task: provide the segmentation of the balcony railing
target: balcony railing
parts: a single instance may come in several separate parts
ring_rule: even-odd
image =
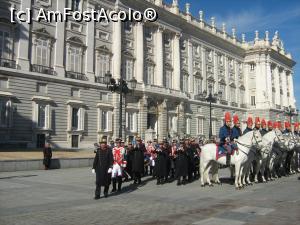
[[[5,67],[9,68],[16,69],[16,61],[2,58],[0,58],[0,67]]]
[[[220,104],[224,105],[228,105],[228,101],[221,99],[220,102]]]
[[[95,83],[98,83],[105,84],[105,77],[100,76],[96,76],[95,79]]]
[[[231,104],[230,105],[234,107],[238,107],[238,104],[235,102],[231,102]]]
[[[31,67],[31,71],[34,72],[45,74],[54,75],[56,75],[54,69],[50,67],[42,65],[32,64]]]
[[[87,81],[88,79],[85,74],[80,73],[71,71],[66,71],[65,77],[68,78],[80,80]]]
[[[242,108],[247,108],[247,105],[245,103],[241,103],[240,106]]]
[[[276,104],[276,109],[280,110],[281,108],[281,106]]]

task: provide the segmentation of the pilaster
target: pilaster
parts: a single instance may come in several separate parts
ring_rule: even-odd
[[[163,65],[164,61],[163,56],[164,49],[163,48],[163,29],[162,27],[158,27],[156,32],[155,35],[156,46],[155,47],[155,51],[156,75],[155,73],[156,81],[156,85],[163,86]]]
[[[121,59],[122,51],[121,53],[122,47],[122,25],[120,20],[117,20],[117,22],[113,22],[113,36],[112,51],[113,55],[112,60],[112,74],[115,79],[120,79],[121,77]]]
[[[87,33],[86,44],[87,48],[86,53],[87,53],[85,58],[86,62],[85,64],[86,66],[86,74],[90,81],[93,81],[95,76],[94,64],[95,60],[95,22],[91,21],[92,22],[87,23]],[[88,10],[91,11],[94,7],[91,3],[88,3]]]
[[[139,22],[136,25],[136,76],[137,82],[143,83],[144,67],[144,38],[143,23]]]
[[[180,54],[180,38],[181,34],[177,33],[178,34],[175,34],[173,41],[173,54],[174,58],[173,62],[174,74],[174,89],[179,90],[180,90],[180,86],[181,80],[180,78],[181,74]]]

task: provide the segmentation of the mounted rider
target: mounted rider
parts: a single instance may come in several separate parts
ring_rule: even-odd
[[[283,134],[290,134],[291,132],[291,125],[288,121],[284,123],[285,127],[285,131],[284,129]]]
[[[247,122],[247,128],[243,131],[243,135],[250,131],[254,130],[252,129],[253,123],[252,117],[248,117]]]
[[[266,128],[267,124],[265,120],[266,119],[262,119],[261,124],[262,130],[261,128],[260,132],[263,137],[267,132],[268,134],[268,130]]]
[[[231,116],[229,112],[226,112],[225,115],[224,122],[224,126],[221,127],[219,132],[219,136],[220,140],[219,147],[220,148],[226,153],[226,165],[229,166],[230,166],[230,157],[232,148],[231,143],[232,139],[231,120]]]
[[[254,128],[255,130],[259,130],[260,132],[261,125],[260,118],[259,117],[255,117],[255,124]]]
[[[268,131],[272,131],[273,129],[273,123],[270,119],[268,122]]]
[[[234,115],[233,117],[233,121],[234,125],[232,129],[232,133],[231,135],[232,139],[238,139],[241,135],[242,137],[242,132],[240,128],[240,122],[238,116],[239,115]]]

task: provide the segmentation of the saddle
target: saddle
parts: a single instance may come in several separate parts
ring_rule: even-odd
[[[218,144],[216,144],[216,160],[217,160],[222,157],[226,156],[228,152],[231,156],[235,153],[234,152],[238,150],[236,145],[222,145],[222,146]]]

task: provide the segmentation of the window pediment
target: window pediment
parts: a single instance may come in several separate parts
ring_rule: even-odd
[[[134,55],[130,52],[126,50],[124,52],[123,50],[123,55],[128,58],[135,60],[135,59]]]
[[[68,43],[83,47],[86,47],[82,40],[81,39],[81,38],[74,36],[67,39],[67,41]]]
[[[203,78],[200,72],[198,71],[194,73],[194,76],[198,78],[203,79]]]
[[[54,103],[54,100],[49,97],[41,96],[33,96],[31,100],[37,102],[41,102]]]
[[[150,65],[155,66],[156,65],[154,61],[150,58],[146,58],[146,63]]]
[[[229,86],[233,88],[237,88],[236,87],[235,83],[231,82]]]
[[[189,75],[188,71],[186,69],[182,69],[183,76],[184,75]]]
[[[171,70],[173,70],[173,68],[171,64],[167,62],[165,64],[166,69]]]
[[[86,107],[86,105],[83,101],[77,100],[68,100],[67,103],[67,105],[76,106]]]
[[[226,85],[226,81],[222,78],[220,80],[219,78],[219,83],[225,85]]]
[[[211,82],[215,82],[215,80],[211,74],[209,77],[208,75],[207,81]]]
[[[47,28],[39,28],[41,29],[37,29],[32,32],[38,37],[44,37],[50,39],[56,39],[45,29]]]
[[[240,85],[240,87],[238,87],[242,90],[245,90],[245,86],[244,85]]]
[[[95,49],[101,53],[105,53],[111,55],[113,55],[109,48],[107,46],[103,45],[101,46],[99,46]]]

